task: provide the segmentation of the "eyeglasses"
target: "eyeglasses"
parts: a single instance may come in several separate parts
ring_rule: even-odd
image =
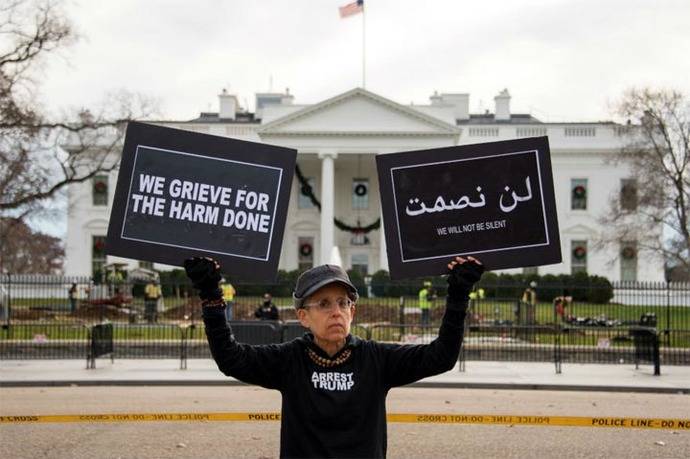
[[[312,308],[320,312],[329,312],[333,311],[336,307],[342,312],[349,312],[352,307],[354,303],[350,298],[340,297],[335,300],[335,302],[331,302],[329,299],[325,298],[317,302],[309,303],[304,305],[304,308],[307,309]]]

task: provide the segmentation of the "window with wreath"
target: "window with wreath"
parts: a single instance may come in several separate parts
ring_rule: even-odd
[[[571,274],[575,274],[579,272],[587,272],[587,259],[588,255],[587,240],[572,240],[571,243]]]
[[[587,179],[571,179],[571,210],[587,210]]]
[[[298,209],[311,209],[315,207],[309,196],[313,192],[315,185],[315,177],[306,177],[306,185],[302,186],[298,184],[299,188],[298,199]]]
[[[369,209],[369,180],[365,178],[354,178],[352,184],[352,209]]]
[[[98,206],[108,206],[108,175],[98,175],[93,178],[92,183],[92,199],[93,205]]]
[[[314,237],[299,237],[298,240],[298,268],[300,271],[304,271],[313,267],[314,265]]]
[[[105,246],[106,236],[97,235],[99,236],[92,236],[92,275],[95,280],[99,281],[104,273],[104,267],[106,264],[107,259],[105,251]]]
[[[633,282],[637,281],[637,244],[633,241],[626,241],[621,243],[620,264],[620,277],[621,281]]]
[[[634,211],[637,209],[638,201],[637,188],[637,184],[635,179],[622,179],[621,184],[620,205],[622,210],[627,211]]]

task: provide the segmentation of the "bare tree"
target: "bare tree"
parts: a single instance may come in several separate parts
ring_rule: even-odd
[[[6,218],[0,217],[0,231],[3,235],[3,243],[0,247],[0,272],[9,272],[13,274],[59,274],[62,270],[64,251],[60,239],[38,232],[33,231],[30,227],[20,220],[12,218]]]
[[[70,184],[86,181],[101,173],[111,171],[119,165],[119,150],[126,122],[135,118],[140,118],[150,113],[150,102],[141,97],[124,92],[109,97],[99,109],[80,109],[57,116],[51,116],[43,112],[37,99],[38,87],[33,76],[49,55],[73,42],[75,38],[72,26],[57,2],[48,0],[15,0],[0,6],[0,165],[0,216],[7,215],[21,219],[41,209],[46,202]]]
[[[638,249],[649,251],[663,257],[668,266],[676,266],[685,272],[690,272],[690,103],[679,91],[647,89],[628,89],[616,106],[618,115],[629,121],[619,130],[624,139],[624,146],[614,158],[615,162],[629,169],[629,178],[621,184],[620,194],[613,197],[610,203],[610,212],[601,219],[607,230],[599,242],[620,247],[634,242]]]

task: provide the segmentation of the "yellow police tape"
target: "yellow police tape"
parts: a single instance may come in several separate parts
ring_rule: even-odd
[[[654,429],[677,429],[690,431],[690,419],[638,418],[610,417],[586,417],[494,414],[391,413],[387,415],[387,421],[401,423],[458,424],[530,425],[545,426],[593,427],[635,428]],[[87,422],[91,423],[192,421],[236,421],[245,422],[268,421],[280,421],[281,417],[280,413],[266,412],[243,413],[239,412],[226,412],[222,413],[151,413],[129,414],[85,414],[0,416],[0,424],[31,423],[58,423]]]

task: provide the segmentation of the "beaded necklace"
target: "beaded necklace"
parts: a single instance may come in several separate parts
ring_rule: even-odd
[[[307,353],[313,362],[320,366],[327,367],[332,367],[337,366],[343,363],[349,359],[351,355],[351,349],[347,349],[343,351],[341,355],[334,359],[328,359],[320,356],[315,352],[311,349],[307,348]]]

